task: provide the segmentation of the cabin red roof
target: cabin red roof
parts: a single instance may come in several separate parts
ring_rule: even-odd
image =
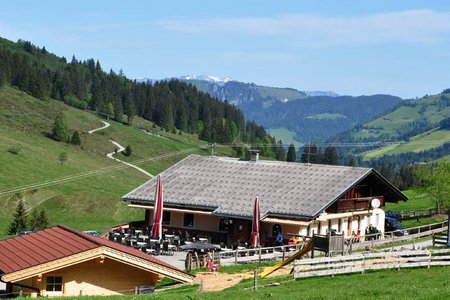
[[[16,237],[0,240],[0,274],[7,274],[55,260],[100,247],[108,247],[178,271],[182,271],[148,254],[133,248],[94,236],[85,233],[62,225],[58,225],[47,229]]]

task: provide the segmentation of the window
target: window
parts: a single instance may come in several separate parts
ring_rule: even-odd
[[[47,278],[46,287],[46,291],[49,292],[62,292],[62,277],[60,276],[48,276]]]
[[[226,219],[221,219],[219,222],[219,231],[228,231],[229,227],[229,221]]]
[[[170,225],[171,217],[171,212],[169,211],[163,211],[163,217],[162,224],[165,225]]]
[[[194,225],[194,214],[190,213],[185,213],[184,216],[184,224],[183,222],[184,227],[193,227]]]

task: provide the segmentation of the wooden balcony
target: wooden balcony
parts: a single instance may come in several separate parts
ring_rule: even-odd
[[[384,197],[382,196],[375,196],[373,197],[350,198],[348,199],[341,199],[331,206],[327,211],[333,213],[349,212],[356,211],[360,211],[372,209],[371,203],[372,199],[377,198],[380,200],[380,207],[384,207]]]

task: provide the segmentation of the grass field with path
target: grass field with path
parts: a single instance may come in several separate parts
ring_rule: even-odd
[[[142,211],[128,208],[120,197],[149,179],[138,171],[107,158],[105,154],[114,151],[115,146],[109,140],[114,140],[125,146],[131,145],[133,152],[130,158],[118,153],[118,158],[131,162],[137,161],[139,166],[153,174],[157,174],[191,153],[208,154],[208,152],[199,148],[207,143],[190,134],[169,133],[140,118],[136,118],[132,127],[109,120],[111,127],[88,135],[88,130],[103,126],[100,117],[94,113],[73,108],[54,100],[39,100],[13,88],[7,86],[0,89],[0,166],[0,208],[0,238],[5,236],[14,210],[19,198],[23,199],[28,210],[38,207],[45,209],[51,224],[64,224],[78,229],[102,231],[114,224],[143,219]],[[64,111],[70,135],[75,130],[80,131],[82,147],[54,141],[48,137],[56,116],[59,111]],[[10,190],[49,180],[53,185],[32,188],[20,193],[8,193]],[[216,153],[223,155],[233,155],[230,147],[218,147]],[[62,152],[67,154],[67,161],[61,162],[59,158]],[[53,182],[62,178],[70,179],[65,182]],[[148,134],[139,129],[151,130],[154,134]],[[89,172],[99,172],[95,175],[87,176]],[[16,155],[13,149],[19,149]]]

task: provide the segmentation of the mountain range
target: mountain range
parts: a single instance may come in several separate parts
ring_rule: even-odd
[[[286,143],[293,143],[313,141],[320,142],[352,128],[357,124],[369,121],[399,104],[403,100],[398,97],[387,95],[359,96],[341,96],[331,91],[301,91],[297,89],[262,86],[254,83],[245,83],[234,80],[230,77],[222,77],[203,75],[190,75],[176,78],[193,85],[199,90],[209,94],[221,100],[235,105],[242,110],[247,119],[253,120],[267,128],[272,135]]]

